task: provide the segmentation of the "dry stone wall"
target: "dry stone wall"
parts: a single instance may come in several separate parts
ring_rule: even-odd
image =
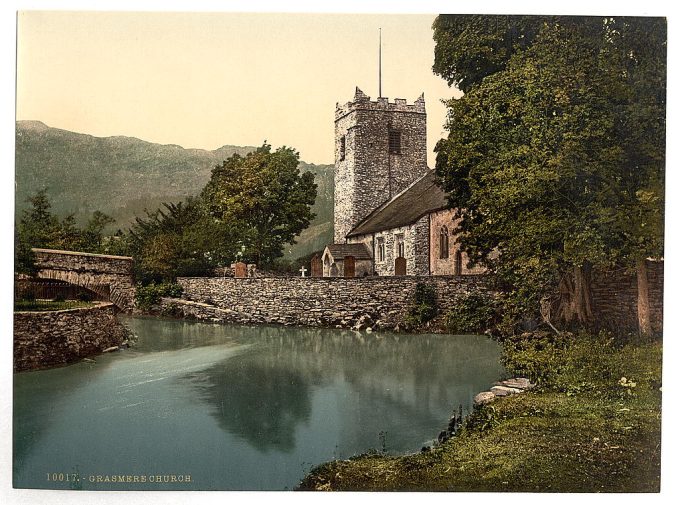
[[[256,323],[350,328],[363,325],[378,328],[393,328],[402,324],[412,303],[417,283],[423,283],[434,286],[437,296],[440,315],[434,322],[435,326],[450,308],[457,295],[474,291],[489,291],[488,278],[484,276],[427,277],[373,277],[348,279],[344,278],[271,278],[236,279],[226,278],[179,278],[178,281],[184,289],[183,300],[163,299],[163,312],[201,319],[245,324]]]
[[[14,370],[19,371],[37,369],[66,364],[101,352],[107,348],[121,344],[127,335],[126,329],[115,317],[117,310],[113,303],[99,303],[93,307],[56,311],[28,312],[14,312]]]

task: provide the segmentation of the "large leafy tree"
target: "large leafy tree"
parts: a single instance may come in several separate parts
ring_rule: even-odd
[[[284,244],[293,244],[296,235],[306,228],[314,217],[311,209],[316,197],[316,187],[313,174],[309,172],[301,174],[299,170],[299,154],[293,149],[284,146],[272,152],[271,146],[265,143],[255,151],[245,156],[235,155],[214,168],[209,182],[204,189],[201,196],[209,215],[220,223],[237,231],[240,246],[244,248],[244,257],[263,266],[281,256]]]
[[[437,172],[461,218],[462,244],[473,259],[495,269],[525,311],[537,308],[540,298],[560,284],[562,293],[561,316],[587,323],[590,317],[588,278],[589,268],[620,263],[637,269],[639,282],[639,310],[641,331],[649,332],[649,318],[645,311],[646,284],[645,257],[663,254],[663,191],[665,84],[665,23],[657,18],[525,18],[466,16],[460,19],[440,15],[435,24],[435,71],[467,92],[461,99],[449,101],[448,138],[438,143]]]

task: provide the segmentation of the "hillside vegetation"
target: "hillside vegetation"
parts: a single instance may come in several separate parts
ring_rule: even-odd
[[[164,202],[176,202],[197,194],[209,180],[212,168],[234,154],[245,155],[255,147],[226,145],[214,150],[188,149],[175,145],[164,145],[148,142],[132,137],[98,137],[50,127],[39,121],[16,121],[16,214],[29,207],[27,199],[46,187],[54,210],[58,216],[74,215],[77,222],[83,224],[96,209],[116,219],[112,228],[127,228],[134,220],[135,216],[143,216],[145,209],[154,210]],[[301,162],[300,170],[313,172],[318,186],[318,198],[312,210],[317,216],[298,243],[285,251],[292,257],[302,256],[332,241],[333,173],[331,165],[313,165]]]

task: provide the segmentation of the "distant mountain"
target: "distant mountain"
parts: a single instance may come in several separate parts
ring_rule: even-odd
[[[187,149],[180,146],[155,144],[132,137],[98,137],[50,127],[39,121],[16,121],[16,215],[29,206],[26,200],[40,189],[46,188],[56,214],[63,216],[73,213],[79,222],[84,222],[94,210],[100,210],[112,216],[116,221],[115,226],[125,229],[134,221],[134,217],[144,215],[144,209],[154,210],[163,202],[175,202],[199,193],[209,179],[212,168],[234,154],[245,155],[256,147],[226,145],[215,150]],[[307,254],[332,240],[333,172],[331,165],[314,165],[300,162],[301,170],[314,172],[318,188],[318,197],[313,209],[317,216],[310,228],[301,235],[299,242],[288,251],[288,255],[295,257]]]

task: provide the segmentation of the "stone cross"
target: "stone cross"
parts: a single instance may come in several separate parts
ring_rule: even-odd
[[[304,277],[305,277],[305,272],[306,274],[307,270],[304,266],[302,266],[299,271],[301,272],[301,276]]]

